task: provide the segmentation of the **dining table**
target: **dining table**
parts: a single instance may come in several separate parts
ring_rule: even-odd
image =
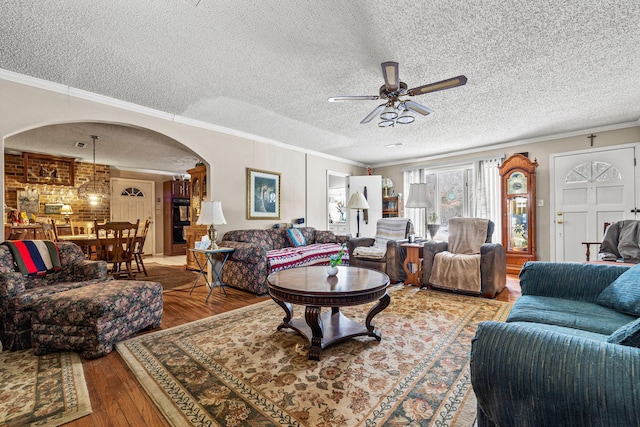
[[[89,254],[92,247],[96,247],[98,245],[96,233],[92,234],[84,234],[68,235],[58,236],[58,241],[71,242],[81,247],[85,253]],[[142,236],[136,236],[136,242],[141,241]],[[104,238],[101,237],[101,240],[104,241]]]

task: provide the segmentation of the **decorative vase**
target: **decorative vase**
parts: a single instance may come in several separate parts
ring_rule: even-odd
[[[427,226],[429,234],[432,240],[434,239],[434,237],[437,233],[440,227],[440,224],[428,224]]]
[[[338,267],[336,266],[332,267],[328,267],[327,270],[327,274],[330,276],[335,276],[338,272]]]

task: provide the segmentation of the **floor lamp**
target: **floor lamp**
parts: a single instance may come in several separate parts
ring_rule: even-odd
[[[428,196],[428,188],[426,183],[411,183],[410,186],[409,193],[405,207],[410,208],[425,208],[425,238],[428,229],[427,224],[428,222],[426,213],[426,209],[432,207],[432,203]]]
[[[357,209],[357,232],[356,237],[360,237],[360,209],[369,209],[370,207],[366,199],[362,193],[357,192],[352,194],[347,204],[347,208],[353,209]]]

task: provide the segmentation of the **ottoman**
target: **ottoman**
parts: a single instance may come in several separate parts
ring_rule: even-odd
[[[77,351],[87,358],[97,358],[111,352],[115,343],[145,328],[155,328],[160,326],[163,310],[162,287],[159,283],[146,281],[110,280],[43,297],[35,303],[32,312],[32,345],[35,355],[41,355],[58,351]]]

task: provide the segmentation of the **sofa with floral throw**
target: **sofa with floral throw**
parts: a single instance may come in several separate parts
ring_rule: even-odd
[[[0,244],[0,336],[4,349],[17,350],[31,347],[31,316],[34,303],[44,296],[50,295],[85,286],[98,282],[107,280],[107,264],[103,261],[90,261],[85,259],[85,255],[80,247],[72,243],[66,242],[57,243],[61,269],[42,276],[30,277],[20,272],[8,247]]]
[[[222,273],[222,280],[224,284],[254,293],[259,295],[267,292],[267,276],[272,272],[288,268],[311,265],[328,265],[330,256],[339,254],[342,244],[348,242],[349,236],[337,236],[331,231],[316,230],[312,227],[301,227],[291,229],[281,228],[237,230],[226,232],[219,247],[227,247],[235,249],[230,255],[224,266]],[[291,233],[302,235],[302,241],[292,243]],[[346,250],[343,259],[343,265],[348,264],[348,254]]]

